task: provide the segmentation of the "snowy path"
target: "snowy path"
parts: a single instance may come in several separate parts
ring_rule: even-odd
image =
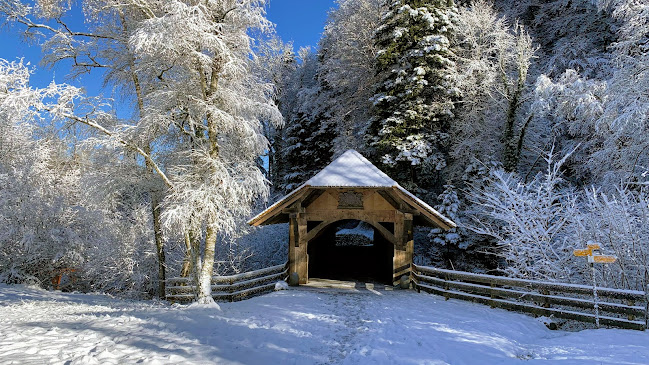
[[[178,363],[205,364],[506,364],[515,363],[556,364],[649,364],[649,333],[623,330],[588,330],[575,333],[548,330],[533,318],[523,315],[409,291],[342,291],[292,290],[279,292],[242,302],[221,304],[222,310],[192,306],[171,306],[160,303],[124,301],[101,295],[68,294],[16,286],[0,286],[0,364],[174,364]]]

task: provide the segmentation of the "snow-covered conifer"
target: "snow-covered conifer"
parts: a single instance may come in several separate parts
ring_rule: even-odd
[[[439,204],[435,206],[436,210],[446,217],[457,223],[458,219],[460,204],[457,193],[453,185],[444,185],[445,190],[438,196]],[[437,228],[435,228],[430,231],[429,236],[434,243],[444,246],[449,245],[454,245],[464,249],[466,248],[466,242],[463,242],[457,227],[447,231]]]
[[[438,172],[446,166],[449,141],[449,128],[453,117],[454,101],[459,95],[453,76],[455,65],[451,48],[451,41],[456,25],[457,9],[452,1],[446,0],[423,1],[419,0],[393,0],[375,34],[378,50],[376,59],[378,83],[372,100],[374,104],[374,114],[369,132],[370,146],[375,150],[374,159],[381,163],[399,180],[405,183],[417,183],[419,179],[417,175],[425,169],[431,172]]]
[[[329,95],[318,76],[319,68],[319,56],[308,48],[304,48],[299,51],[300,64],[296,72],[289,81],[288,90],[280,101],[284,117],[286,121],[284,147],[282,154],[284,166],[284,173],[281,189],[289,192],[314,175],[331,161],[334,135],[334,125],[331,120],[331,115],[328,102]]]

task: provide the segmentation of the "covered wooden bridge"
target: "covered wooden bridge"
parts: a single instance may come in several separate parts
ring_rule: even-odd
[[[253,218],[248,223],[255,226],[283,223],[289,223],[289,273],[298,273],[300,284],[308,283],[309,277],[373,280],[396,284],[401,276],[410,274],[413,255],[413,226],[439,227],[446,230],[455,227],[455,223],[406,190],[354,150],[349,150],[338,158],[305,183]],[[374,230],[372,242],[367,245],[348,245],[337,243],[336,233],[343,229],[353,232],[353,227],[359,222],[367,222]]]

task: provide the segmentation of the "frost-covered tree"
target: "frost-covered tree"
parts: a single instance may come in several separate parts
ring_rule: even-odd
[[[645,92],[649,86],[649,43],[648,39],[649,19],[649,5],[642,2],[626,0],[604,0],[597,2],[601,8],[610,12],[621,24],[617,31],[618,39],[612,46],[614,61],[614,72],[608,82],[607,98],[602,116],[596,126],[602,136],[603,144],[601,151],[593,156],[600,163],[607,163],[611,165],[610,171],[605,177],[609,183],[624,180],[634,183],[645,181],[644,173],[649,165],[649,145],[644,135],[649,132],[649,95]]]
[[[508,171],[514,171],[518,166],[530,119],[522,108],[527,99],[528,73],[535,50],[530,37],[520,25],[510,23],[496,12],[489,3],[482,1],[474,1],[467,7],[460,8],[457,19],[456,45],[455,50],[457,65],[456,83],[462,94],[462,98],[457,104],[457,118],[451,126],[452,147],[451,152],[455,176],[461,175],[465,167],[477,158],[482,161],[492,160],[501,162]]]
[[[2,233],[0,237],[0,282],[20,282],[29,281],[46,284],[56,270],[71,267],[79,267],[83,261],[82,254],[86,232],[81,231],[90,228],[81,212],[69,201],[78,191],[79,170],[59,156],[60,146],[57,141],[47,138],[35,139],[36,123],[42,119],[55,119],[72,108],[79,94],[79,89],[53,83],[43,90],[29,87],[30,70],[20,62],[10,62],[0,59],[0,202],[0,222]],[[69,171],[61,171],[51,166],[59,163],[61,169],[67,167]]]
[[[616,36],[614,31],[618,26],[608,12],[599,11],[595,1],[589,0],[501,0],[494,2],[494,6],[511,20],[517,19],[523,23],[533,38],[535,43],[540,46],[536,61],[539,71],[552,78],[560,76],[566,69],[573,69],[587,78],[602,77],[611,73],[609,63],[611,58],[607,49],[611,43],[615,41]]]
[[[131,36],[135,29],[134,22],[145,18],[143,8],[136,8],[129,6],[114,7],[115,3],[89,1],[84,4],[85,14],[89,21],[88,29],[75,29],[67,25],[69,18],[67,14],[72,8],[63,2],[42,0],[33,6],[16,1],[0,1],[0,9],[8,19],[26,25],[25,34],[42,42],[43,56],[43,63],[49,66],[63,64],[70,67],[70,76],[77,79],[84,75],[98,73],[103,75],[106,84],[116,87],[124,97],[134,102],[136,109],[132,111],[133,119],[118,120],[110,113],[103,112],[104,108],[89,106],[88,110],[98,109],[101,111],[90,114],[82,114],[75,122],[79,124],[88,124],[100,132],[110,135],[111,144],[126,147],[126,153],[132,157],[139,154],[145,157],[146,170],[141,171],[149,181],[139,186],[146,189],[146,194],[141,196],[149,202],[154,228],[151,232],[158,258],[158,296],[164,296],[165,270],[166,272],[164,241],[160,219],[160,202],[166,189],[164,181],[166,176],[160,179],[162,170],[152,157],[153,146],[165,131],[159,128],[133,128],[143,117],[146,93],[162,80],[155,77],[156,69],[152,64],[144,65],[136,58],[129,44]],[[104,186],[112,186],[99,181]]]
[[[192,1],[120,1],[87,1],[84,11],[92,25],[88,32],[74,32],[60,22],[37,25],[29,19],[32,14],[58,19],[67,7],[61,2],[47,3],[48,7],[33,8],[14,2],[4,2],[2,9],[9,17],[25,24],[31,29],[35,27],[53,32],[44,45],[53,51],[47,54],[66,56],[69,49],[84,57],[72,57],[77,67],[101,67],[106,64],[110,70],[129,69],[130,73],[120,73],[116,79],[138,92],[138,118],[123,124],[106,115],[67,116],[76,122],[87,124],[104,134],[105,138],[94,140],[103,145],[123,148],[141,157],[148,168],[157,175],[165,187],[167,195],[162,203],[167,230],[184,232],[198,288],[197,299],[202,302],[212,302],[210,280],[213,269],[216,241],[219,233],[227,235],[235,231],[237,217],[248,214],[253,200],[267,194],[267,186],[256,161],[268,145],[262,133],[261,120],[279,122],[279,114],[271,99],[273,88],[257,74],[250,72],[255,58],[248,31],[269,29],[270,23],[264,18],[264,0],[217,0],[197,3]]]
[[[331,11],[319,46],[321,57],[318,76],[322,83],[327,85],[328,91],[327,99],[331,110],[331,123],[335,124],[334,154],[339,154],[349,149],[361,151],[365,149],[365,135],[370,117],[371,103],[369,99],[373,95],[376,82],[375,61],[378,50],[374,40],[374,32],[379,26],[387,7],[387,2],[383,0],[337,0],[337,7]]]
[[[422,183],[420,171],[439,172],[447,165],[450,123],[453,117],[454,101],[459,94],[453,77],[455,65],[451,48],[451,41],[456,25],[457,10],[452,0],[393,0],[383,18],[375,36],[377,48],[376,67],[378,75],[378,83],[373,97],[374,109],[369,138],[370,147],[374,149],[374,159],[383,164],[394,177],[405,183]],[[435,185],[429,182],[424,185]]]
[[[261,120],[281,121],[279,113],[272,101],[273,87],[258,75],[250,72],[252,53],[249,29],[263,30],[271,26],[264,16],[264,1],[239,1],[223,0],[198,4],[178,2],[164,4],[156,16],[139,23],[131,41],[136,54],[143,60],[161,62],[171,67],[166,76],[164,85],[150,95],[152,103],[146,114],[157,124],[168,126],[173,119],[182,118],[180,133],[191,135],[192,145],[182,143],[175,151],[178,161],[169,171],[172,189],[164,203],[165,209],[163,216],[170,230],[181,228],[190,241],[192,262],[198,287],[197,300],[201,302],[211,302],[211,285],[217,236],[234,234],[238,217],[249,215],[252,202],[261,197],[265,197],[268,191],[263,175],[257,166],[257,159],[268,146],[262,132]]]
[[[258,59],[254,72],[259,72],[272,82],[276,90],[274,100],[280,110],[283,114],[293,106],[283,106],[284,102],[290,103],[288,95],[292,93],[290,82],[298,67],[292,43],[284,43],[274,35],[268,41],[257,44]],[[265,170],[267,179],[271,182],[271,191],[280,191],[286,167],[283,160],[282,152],[286,146],[284,128],[276,125],[271,121],[264,121],[264,134],[268,141],[269,148],[265,156],[260,159],[260,167]]]
[[[94,205],[87,195],[84,180],[87,171],[99,168],[85,153],[70,150],[69,146],[73,139],[61,137],[61,133],[52,133],[57,125],[59,129],[69,115],[84,101],[80,89],[69,86],[52,83],[45,88],[34,88],[29,85],[30,70],[20,62],[0,61],[0,202],[0,224],[3,233],[0,237],[0,282],[34,282],[49,288],[51,280],[66,272],[76,278],[73,288],[88,288],[117,289],[122,292],[134,289],[128,283],[144,272],[129,266],[124,255],[110,255],[111,264],[106,261],[107,250],[119,251],[129,246],[131,241],[123,240],[125,230],[142,227],[148,228],[148,221],[123,219],[114,215],[106,205]],[[149,280],[143,280],[136,290],[150,292]],[[99,284],[108,278],[118,285],[110,287]],[[92,270],[88,270],[90,263],[94,264]],[[145,266],[144,259],[139,265]]]
[[[578,180],[586,178],[585,182],[600,183],[613,187],[621,181],[636,183],[644,181],[643,175],[649,165],[645,135],[649,118],[649,100],[643,91],[649,86],[647,70],[649,58],[645,43],[646,39],[639,35],[646,31],[649,16],[642,17],[643,6],[630,6],[624,2],[602,2],[606,7],[601,11],[619,18],[620,23],[617,41],[611,47],[611,66],[606,78],[587,78],[572,69],[551,79],[544,75],[537,80],[536,99],[533,105],[537,117],[546,119],[560,147],[568,149],[577,144],[582,145],[567,166],[574,171]]]
[[[571,178],[585,182],[596,182],[612,168],[611,164],[593,158],[600,153],[602,142],[602,137],[597,128],[598,121],[601,117],[606,99],[607,88],[605,82],[581,77],[575,70],[567,69],[556,81],[552,81],[548,76],[542,75],[538,78],[535,87],[534,102],[531,109],[537,119],[541,119],[544,124],[548,125],[551,132],[547,137],[555,141],[558,149],[565,152],[575,150],[564,166],[564,173],[569,174]]]

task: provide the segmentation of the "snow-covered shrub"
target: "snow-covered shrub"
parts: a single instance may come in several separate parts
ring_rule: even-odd
[[[157,286],[157,257],[149,201],[144,191],[131,190],[127,192],[122,190],[106,196],[98,202],[102,206],[92,205],[90,198],[84,202],[101,214],[104,231],[100,241],[88,241],[84,253],[84,264],[80,275],[88,289],[95,291],[109,292],[115,294],[131,297],[147,297],[155,295]]]
[[[515,174],[498,169],[492,172],[486,185],[477,187],[470,191],[469,198],[476,206],[477,212],[474,222],[468,227],[474,232],[492,237],[496,242],[495,253],[503,257],[509,265],[502,270],[510,276],[536,279],[568,281],[575,272],[570,262],[572,258],[571,226],[578,212],[577,203],[577,194],[570,188],[564,186],[560,170],[567,156],[556,162],[552,150],[546,155],[547,169],[544,174],[539,174],[529,182],[525,182]]]

